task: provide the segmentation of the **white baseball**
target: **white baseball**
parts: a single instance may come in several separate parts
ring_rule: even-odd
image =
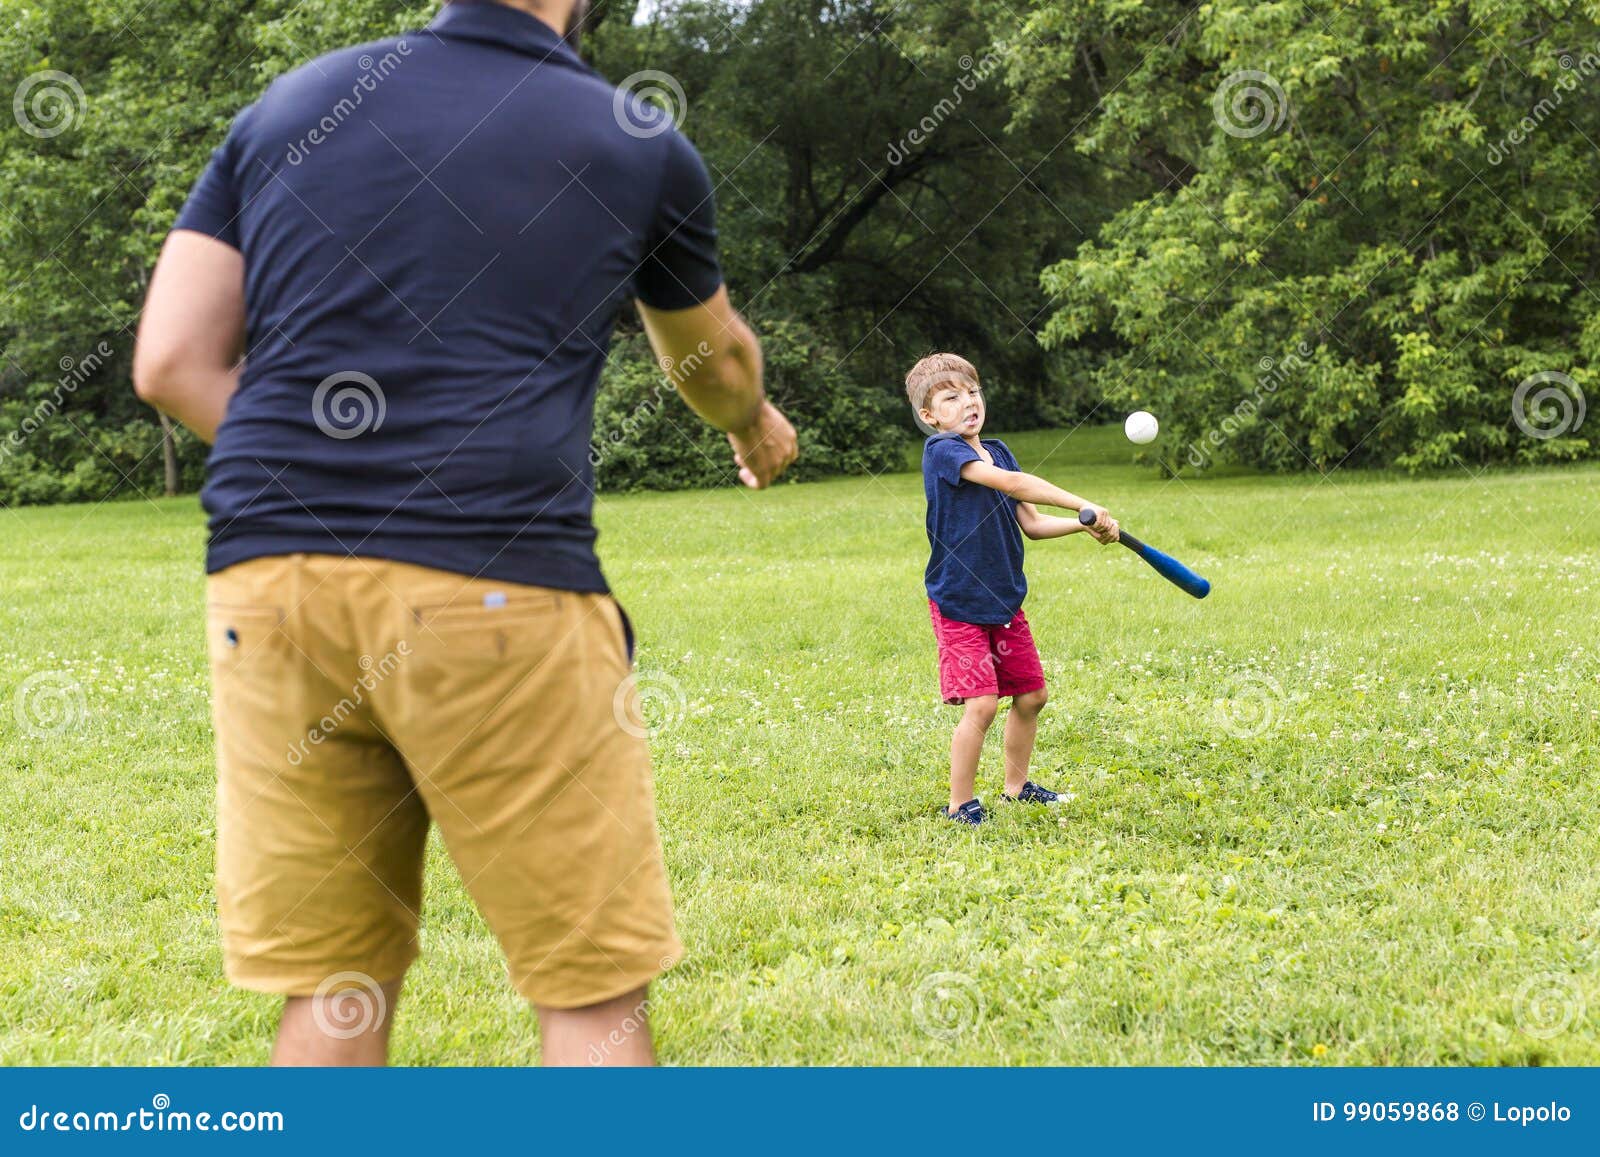
[[[1129,414],[1125,421],[1125,433],[1129,440],[1136,444],[1146,444],[1156,439],[1159,429],[1158,421],[1151,413],[1141,410]]]

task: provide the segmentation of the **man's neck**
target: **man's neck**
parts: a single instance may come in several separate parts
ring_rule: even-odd
[[[548,3],[541,3],[537,0],[486,0],[495,3],[532,15],[546,24],[559,36],[565,36],[565,19],[568,9],[563,5]]]

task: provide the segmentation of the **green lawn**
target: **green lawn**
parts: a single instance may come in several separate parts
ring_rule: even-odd
[[[1211,598],[1191,601],[1124,550],[1079,537],[1029,545],[1029,609],[1054,695],[1041,726],[1034,778],[1076,794],[1062,811],[1003,812],[977,832],[939,821],[953,708],[940,706],[921,572],[926,556],[920,476],[912,473],[739,492],[604,497],[597,508],[606,570],[641,632],[640,666],[660,729],[653,741],[662,825],[688,958],[657,991],[658,1046],[667,1063],[1409,1063],[1600,1064],[1600,795],[1594,788],[1600,729],[1600,470],[1592,468],[1409,480],[1385,475],[1167,480],[1136,466],[1117,430],[1025,433],[1010,441],[1024,466],[1109,507],[1129,528],[1211,578]],[[264,1060],[278,1004],[222,981],[211,887],[214,779],[203,644],[203,520],[194,499],[0,512],[0,1055],[8,1063],[252,1064]],[[401,1064],[524,1064],[538,1057],[533,1017],[508,986],[496,948],[436,841],[431,849],[423,960],[412,970],[394,1040]],[[14,706],[42,712],[55,694],[67,726],[53,736],[23,733]],[[984,798],[999,794],[998,726],[979,781]]]

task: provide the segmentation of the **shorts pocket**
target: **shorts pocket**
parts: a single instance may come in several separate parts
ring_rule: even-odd
[[[552,648],[562,616],[562,595],[558,592],[511,593],[489,606],[481,595],[467,594],[452,602],[411,606],[408,632],[415,654],[448,660],[452,664],[499,664],[541,659]]]
[[[208,651],[213,664],[220,670],[230,672],[254,657],[280,653],[291,645],[282,629],[286,618],[284,607],[276,605],[208,602],[206,608]]]

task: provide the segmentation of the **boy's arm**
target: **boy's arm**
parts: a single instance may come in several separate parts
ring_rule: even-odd
[[[1051,539],[1089,530],[1077,518],[1070,519],[1041,514],[1033,503],[1019,502],[1016,509],[1017,521],[1023,534],[1031,540]]]
[[[972,460],[963,465],[960,472],[962,480],[998,490],[1020,502],[1037,503],[1076,511],[1080,511],[1091,503],[1032,474],[1004,469],[979,460]]]
[[[1019,502],[1019,526],[1030,538],[1053,537],[1075,532],[1070,529],[1052,527],[1052,534],[1030,534],[1027,524],[1022,522],[1021,505],[1037,503],[1078,511],[1091,507],[1097,511],[1097,520],[1092,527],[1083,527],[1074,520],[1056,519],[1034,513],[1034,518],[1043,523],[1071,522],[1090,533],[1101,545],[1119,540],[1119,526],[1107,511],[1034,475],[1004,469],[979,460],[965,462],[961,469],[961,479],[1001,491]]]

